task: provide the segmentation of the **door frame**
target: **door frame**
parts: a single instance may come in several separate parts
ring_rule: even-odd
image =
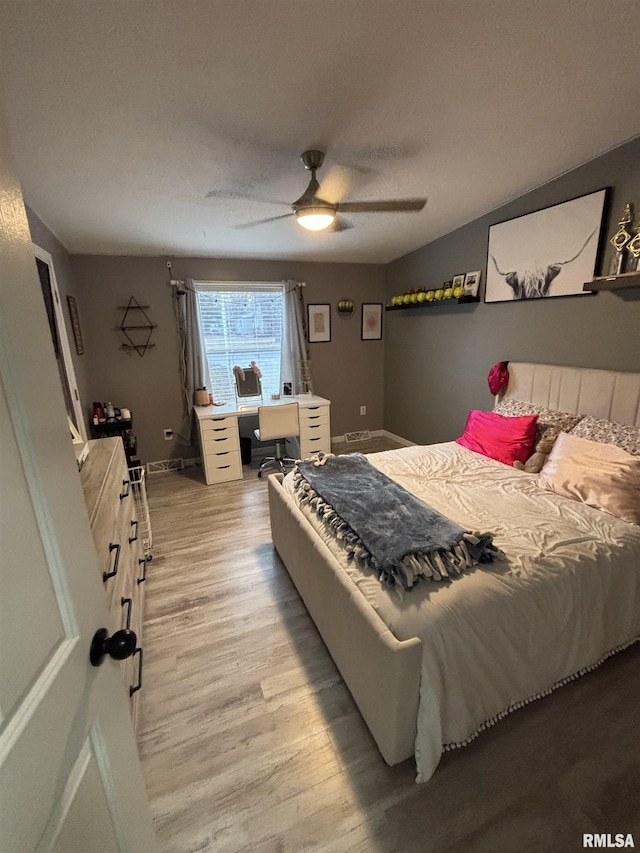
[[[83,441],[87,441],[87,435],[85,423],[85,417],[78,389],[75,371],[73,363],[65,319],[62,307],[62,302],[57,282],[54,263],[52,255],[32,241],[34,256],[48,266],[52,293],[55,318],[62,355],[63,363],[69,386],[70,397],[74,411],[77,428]]]

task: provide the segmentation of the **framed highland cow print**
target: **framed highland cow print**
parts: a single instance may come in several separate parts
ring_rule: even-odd
[[[584,294],[583,285],[595,276],[606,201],[608,192],[606,188],[587,195],[490,226],[488,247],[485,302],[499,302]]]

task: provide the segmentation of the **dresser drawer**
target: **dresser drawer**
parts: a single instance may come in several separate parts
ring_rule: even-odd
[[[111,575],[103,584],[109,607],[109,623],[110,635],[126,626],[131,601],[130,627],[135,631],[139,648],[142,642],[144,583],[137,583],[144,575],[146,565],[142,545],[142,531],[139,527],[134,493],[120,437],[91,441],[91,451],[81,473],[86,502],[98,558],[98,564],[101,580],[104,574]],[[130,688],[138,685],[141,654],[120,663],[126,697],[130,696]],[[138,691],[134,691],[131,703],[131,713],[135,725],[137,712]],[[113,574],[117,560],[117,572]]]

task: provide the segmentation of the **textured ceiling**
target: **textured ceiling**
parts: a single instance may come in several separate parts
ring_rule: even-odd
[[[0,0],[2,74],[16,161],[27,201],[72,253],[155,254],[373,262],[389,262],[640,133],[640,98],[635,93],[640,7],[636,0],[347,0],[130,0],[50,0]],[[351,229],[336,233],[306,233],[290,217],[243,230],[233,226],[288,212],[286,205],[302,194],[309,178],[298,157],[309,146],[328,152],[319,180],[333,200],[370,200],[427,195],[429,203],[420,214],[350,214]]]

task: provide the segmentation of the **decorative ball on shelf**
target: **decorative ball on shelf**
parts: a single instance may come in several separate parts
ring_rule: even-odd
[[[464,287],[459,285],[459,286],[455,287],[453,291],[453,294],[455,298],[460,298],[464,296],[465,292]]]
[[[426,299],[426,292],[421,290],[418,294],[418,301],[419,303],[423,303]]]
[[[430,290],[426,292],[425,297],[426,301],[430,302],[434,300],[435,296],[435,292],[434,290]]]
[[[418,302],[418,294],[417,292],[413,292],[411,295],[411,303],[414,304]]]
[[[450,299],[454,297],[454,291],[452,287],[447,287],[449,288],[444,289],[444,298],[446,299]]]
[[[438,301],[442,300],[444,296],[444,291],[441,289],[437,289],[434,294],[434,299]]]
[[[410,304],[411,300],[411,294],[404,294],[403,297],[403,304],[407,305]]]

